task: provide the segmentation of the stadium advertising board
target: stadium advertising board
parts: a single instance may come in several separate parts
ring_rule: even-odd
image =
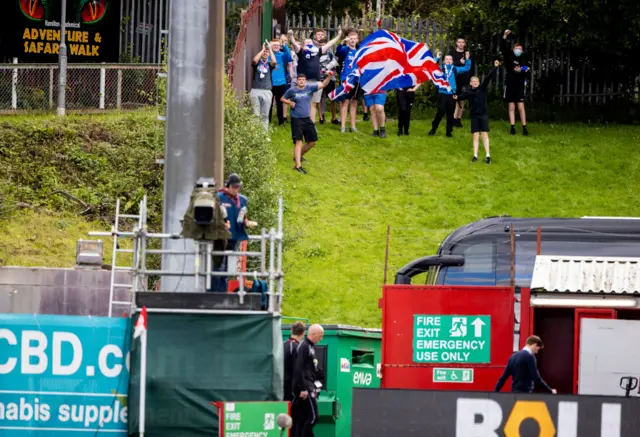
[[[59,437],[92,432],[102,434],[128,434],[128,409],[129,359],[130,333],[127,319],[123,318],[42,315],[2,314],[0,318],[0,434],[4,437],[20,437],[45,433],[51,437]]]
[[[352,413],[352,437],[362,437],[374,435],[378,437],[413,436],[476,437],[636,437],[640,424],[640,401],[637,397],[625,398],[621,397],[526,394],[417,390],[379,389],[356,389],[354,391]]]

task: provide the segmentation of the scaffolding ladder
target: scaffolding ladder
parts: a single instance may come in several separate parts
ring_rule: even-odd
[[[112,265],[109,293],[109,317],[113,316],[114,307],[127,307],[130,315],[136,311],[135,296],[138,291],[149,291],[149,281],[150,277],[187,276],[195,275],[196,290],[177,290],[175,291],[203,292],[213,277],[239,277],[239,290],[235,294],[243,305],[246,294],[245,279],[266,280],[268,285],[268,312],[280,314],[284,288],[282,262],[283,228],[283,199],[279,198],[278,215],[278,229],[272,228],[267,232],[266,228],[262,228],[260,235],[250,235],[248,244],[260,242],[260,250],[240,249],[233,251],[213,251],[213,242],[197,241],[193,251],[184,251],[153,249],[147,247],[149,240],[176,239],[186,239],[179,234],[149,233],[147,226],[147,198],[145,194],[139,205],[139,214],[121,214],[120,198],[116,200],[116,209],[114,223],[110,232],[89,232],[89,236],[113,237]],[[195,263],[194,273],[179,271],[151,270],[147,268],[147,257],[147,256],[168,254],[175,255],[193,255]],[[229,272],[229,262],[226,271],[213,271],[212,260],[214,255],[230,257],[259,258],[259,267],[252,272],[247,271]],[[132,254],[132,265],[126,267],[118,264],[118,254]],[[131,284],[117,282],[117,272],[131,272]],[[129,289],[129,301],[117,300],[116,290]],[[130,232],[121,228],[123,219],[137,221]],[[123,239],[133,240],[133,249],[121,249],[118,242]],[[204,277],[204,283],[199,282]]]

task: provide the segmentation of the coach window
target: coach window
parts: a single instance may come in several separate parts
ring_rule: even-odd
[[[495,266],[495,246],[493,241],[483,241],[479,242],[463,243],[454,248],[452,252],[453,255],[463,255],[465,259],[465,266],[457,267],[448,267],[443,269],[444,273],[444,285],[496,285]]]

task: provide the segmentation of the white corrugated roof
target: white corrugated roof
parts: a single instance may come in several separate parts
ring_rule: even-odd
[[[619,294],[640,294],[640,258],[606,257],[590,257],[539,255],[536,259],[531,285],[531,291],[590,293],[597,292]]]

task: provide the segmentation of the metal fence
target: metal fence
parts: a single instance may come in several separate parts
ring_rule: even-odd
[[[531,61],[532,73],[527,84],[527,94],[532,97],[548,100],[552,103],[563,105],[570,104],[600,105],[617,98],[626,97],[638,103],[640,90],[638,77],[639,71],[632,74],[636,79],[631,82],[612,77],[591,67],[587,60],[573,56],[570,49],[555,47],[551,44],[537,40],[533,37],[525,36],[522,41]],[[416,18],[399,18],[387,17],[382,20],[382,27],[414,41],[426,41],[434,54],[439,50],[444,54],[453,49],[456,35],[451,34],[446,28],[431,20]],[[309,37],[315,28],[323,28],[327,33],[327,38],[331,39],[336,36],[339,24],[344,29],[351,27],[359,31],[361,40],[377,28],[374,17],[334,17],[330,16],[314,17],[300,15],[287,17],[286,30],[293,30],[296,38]],[[471,70],[482,79],[499,50],[501,34],[497,34],[482,43],[468,40],[469,49],[474,63]],[[506,69],[500,69],[496,82],[498,90],[504,90]]]
[[[162,50],[166,44],[165,40],[168,34],[171,4],[171,0],[121,0],[121,8],[120,15],[122,24],[120,38],[120,44],[121,62],[137,62],[149,64],[157,64],[162,62],[163,58]],[[240,28],[241,12],[249,4],[249,0],[226,0],[226,34],[227,34],[225,51],[228,59],[233,51]]]
[[[68,111],[79,110],[86,112],[91,110],[134,109],[157,104],[158,88],[157,80],[160,66],[156,65],[126,64],[73,64],[68,66],[66,96],[66,106]],[[37,111],[55,110],[58,96],[58,66],[54,64],[0,64],[0,112]]]

